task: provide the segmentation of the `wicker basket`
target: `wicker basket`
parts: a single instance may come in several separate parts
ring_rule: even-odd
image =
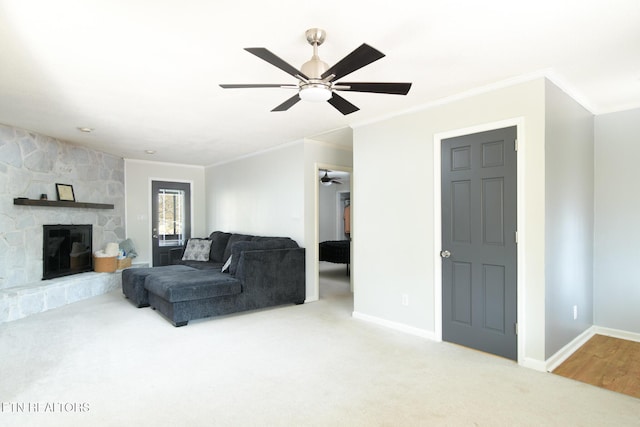
[[[128,258],[117,259],[117,270],[120,270],[126,268],[131,267],[132,263],[132,259],[127,257]]]
[[[104,272],[111,273],[116,271],[117,267],[117,257],[94,257],[94,272]]]

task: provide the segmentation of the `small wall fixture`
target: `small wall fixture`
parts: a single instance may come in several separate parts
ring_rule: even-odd
[[[90,133],[94,130],[93,128],[85,127],[77,127],[78,130],[84,133]]]

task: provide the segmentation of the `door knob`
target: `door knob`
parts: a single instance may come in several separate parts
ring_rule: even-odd
[[[451,254],[448,250],[443,250],[440,252],[440,256],[443,258],[448,258],[452,255]]]

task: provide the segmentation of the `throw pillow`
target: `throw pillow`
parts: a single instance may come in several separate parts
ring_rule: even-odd
[[[221,272],[226,272],[229,268],[232,262],[232,256],[230,256],[227,260],[223,266],[221,270]]]
[[[134,258],[137,257],[137,253],[134,245],[130,238],[127,238],[127,239],[121,242],[120,241],[119,248],[123,250],[124,250],[126,256],[130,258]]]
[[[230,263],[229,272],[232,276],[236,274],[238,264],[240,259],[241,253],[245,251],[266,250],[278,249],[297,248],[298,246],[296,242],[289,238],[262,238],[264,239],[249,241],[240,241],[232,244],[232,255],[233,259]]]
[[[224,259],[224,252],[231,234],[219,231],[215,231],[210,234],[209,239],[212,241],[210,255],[210,260],[214,262],[224,262],[228,257]]]
[[[182,258],[183,261],[208,261],[209,257],[211,244],[211,240],[207,239],[200,239],[194,238],[188,240],[187,245]]]

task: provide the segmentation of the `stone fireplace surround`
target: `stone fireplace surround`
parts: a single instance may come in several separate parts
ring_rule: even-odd
[[[14,127],[0,125],[0,323],[13,320],[106,292],[119,286],[119,274],[89,272],[50,280],[42,280],[42,236],[44,224],[93,224],[93,247],[96,251],[109,242],[119,242],[125,238],[124,215],[124,160],[119,157],[69,143]],[[113,204],[113,209],[70,208],[62,207],[18,206],[13,204],[13,198],[24,197],[37,200],[43,192],[52,200],[56,199],[55,182],[73,185],[76,201]]]

